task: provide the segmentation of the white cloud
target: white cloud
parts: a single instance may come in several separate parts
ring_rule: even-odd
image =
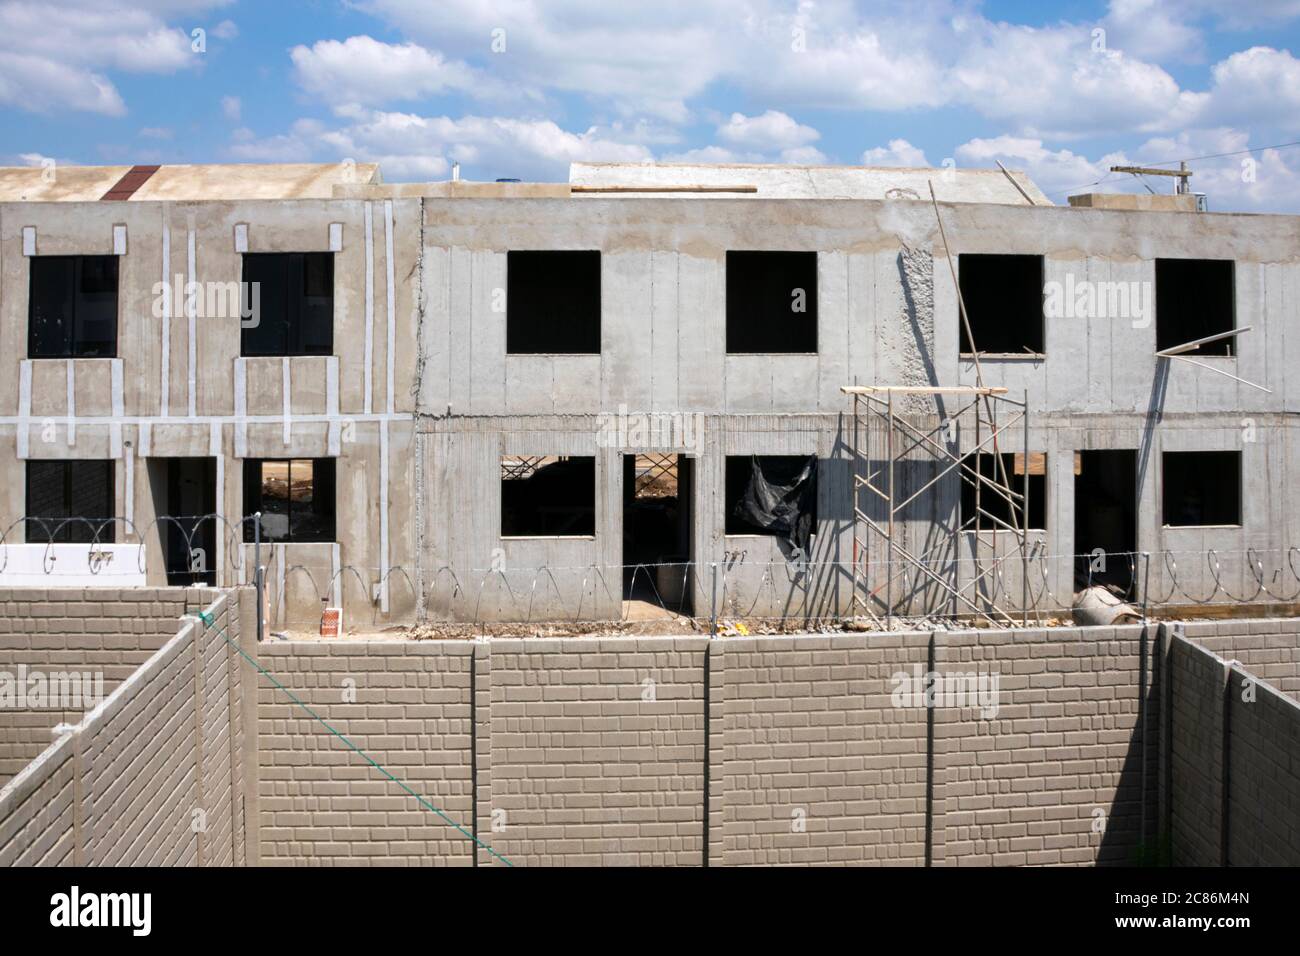
[[[0,0],[0,104],[35,112],[74,110],[117,116],[126,113],[126,105],[106,72],[115,70],[132,73],[170,73],[197,66],[200,58],[192,51],[187,30],[168,24],[166,18],[182,14],[196,14],[225,4],[229,0],[140,0],[68,0],[57,5],[39,0]]]
[[[231,20],[224,20],[219,23],[210,31],[212,35],[220,39],[228,40],[236,38],[239,34],[238,26]]]
[[[717,128],[718,138],[738,148],[765,151],[806,146],[820,138],[818,131],[812,128],[798,123],[784,112],[769,110],[759,116],[749,117],[739,112],[733,113],[728,121]]]
[[[1214,84],[1209,94],[1202,103],[1197,119],[1200,126],[1218,123],[1242,124],[1255,122],[1274,123],[1286,129],[1300,129],[1300,62],[1288,52],[1258,46],[1233,54],[1213,66],[1212,73]]]
[[[229,120],[236,123],[240,121],[242,113],[242,102],[239,96],[224,96],[221,100],[221,105],[224,116]]]
[[[236,142],[231,152],[241,159],[265,161],[295,161],[348,158],[380,162],[386,177],[393,180],[443,177],[454,159],[464,164],[467,179],[510,175],[532,180],[566,180],[570,161],[648,161],[654,157],[646,146],[614,140],[595,127],[580,133],[566,131],[550,120],[524,120],[502,117],[427,117],[409,113],[374,111],[357,114],[348,125],[329,130],[317,123],[301,120],[289,134],[258,140]]]
[[[994,167],[999,159],[1009,169],[1022,170],[1055,202],[1064,202],[1062,191],[1102,179],[1112,158],[1106,157],[1096,162],[1066,149],[1053,150],[1046,148],[1040,139],[1016,137],[1003,135],[995,138],[975,138],[956,148],[955,157],[959,166]]]
[[[414,43],[390,44],[363,35],[350,37],[344,41],[322,40],[310,47],[299,45],[290,51],[297,82],[308,92],[338,106],[374,106],[402,100],[416,100],[453,91],[467,92],[475,95],[500,94],[501,89],[496,80],[458,61],[451,61]]]
[[[891,140],[886,147],[874,147],[863,152],[861,159],[862,165],[873,166],[928,168],[932,165],[927,159],[923,150],[900,138]]]
[[[1067,149],[1049,149],[1038,139],[1003,136],[987,139],[974,139],[956,148],[958,164],[990,168],[999,159],[1010,169],[1023,169],[1055,203],[1064,204],[1068,195],[1090,192],[1145,192],[1148,186],[1158,192],[1170,192],[1172,181],[1164,177],[1149,177],[1145,184],[1137,177],[1108,171],[1111,165],[1166,165],[1178,159],[1212,155],[1218,158],[1192,161],[1191,190],[1208,194],[1211,210],[1283,213],[1300,213],[1300,156],[1275,149],[1247,155],[1218,155],[1243,151],[1251,147],[1248,133],[1228,127],[1149,139],[1132,152],[1114,151],[1093,160]]]

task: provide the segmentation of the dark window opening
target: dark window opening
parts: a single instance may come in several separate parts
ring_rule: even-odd
[[[731,354],[780,353],[817,353],[817,252],[774,252],[728,251],[726,255],[726,352]]]
[[[959,288],[975,344],[973,348],[964,322],[959,321],[961,354],[972,354],[977,347],[979,352],[1004,355],[1044,354],[1043,257],[1038,255],[962,254],[958,258]]]
[[[333,353],[334,261],[332,253],[278,253],[274,254],[244,254],[243,259],[243,290],[241,300],[251,307],[251,316],[241,322],[241,356],[329,355]]]
[[[118,258],[114,256],[41,256],[30,258],[28,358],[116,357],[118,305]]]
[[[725,463],[725,533],[729,535],[763,535],[781,537],[794,549],[807,555],[811,536],[816,533],[817,513],[817,462],[815,456],[727,456]]]
[[[114,462],[110,460],[64,460],[56,461],[28,460],[26,471],[26,540],[30,543],[114,543],[116,525],[113,519],[115,509]]]
[[[336,461],[332,458],[283,460],[244,460],[244,541],[254,541],[254,514],[261,512],[261,541],[266,542],[333,542],[335,538],[335,513]]]
[[[595,534],[595,458],[590,456],[533,457],[502,457],[501,464],[502,537],[549,536],[591,536]]]
[[[601,283],[599,251],[510,251],[507,255],[506,349],[508,354],[599,354],[601,347]]]
[[[1193,452],[1166,452],[1162,454],[1163,502],[1163,520],[1166,527],[1219,526],[1241,525],[1241,497],[1242,465],[1240,451],[1197,451]]]
[[[1163,350],[1236,329],[1234,261],[1228,260],[1181,259],[1156,259],[1156,350]],[[1226,338],[1200,346],[1188,354],[1228,356],[1235,354],[1234,338]]]
[[[960,523],[963,530],[995,530],[1022,529],[1023,497],[1025,493],[1025,472],[1024,455],[1019,453],[1001,453],[1002,469],[998,469],[996,455],[982,452],[978,457],[978,473],[988,480],[980,484],[978,508],[976,498],[976,476],[966,469],[975,469],[974,455],[962,458],[962,477]],[[1028,500],[1029,530],[1045,530],[1046,455],[1042,453],[1029,453]],[[1007,485],[1017,498],[1009,500],[1004,492]]]

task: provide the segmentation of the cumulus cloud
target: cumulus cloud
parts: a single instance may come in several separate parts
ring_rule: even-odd
[[[286,135],[236,142],[231,151],[239,158],[258,161],[296,161],[351,158],[381,163],[386,177],[394,180],[444,177],[454,160],[465,165],[466,178],[493,178],[506,175],[539,180],[566,180],[570,161],[650,161],[654,156],[646,146],[613,139],[596,126],[581,132],[566,131],[551,120],[525,120],[503,117],[468,116],[457,119],[387,111],[367,111],[356,114],[347,125],[332,129],[311,121],[301,121]]]
[[[717,134],[720,139],[738,148],[762,151],[788,149],[806,146],[820,138],[818,131],[808,126],[799,124],[787,114],[774,110],[769,110],[758,116],[750,117],[738,112],[732,114],[729,120],[718,127]]]
[[[222,111],[225,117],[232,122],[240,122],[242,111],[242,103],[240,97],[234,96],[224,96],[221,100]]]
[[[449,60],[414,43],[388,44],[360,34],[344,40],[321,40],[310,47],[299,45],[290,51],[297,82],[308,92],[336,106],[374,106],[405,100],[416,100],[453,91],[466,92],[479,96],[501,92],[496,80],[462,62]]]
[[[1171,191],[1170,180],[1144,182],[1130,175],[1108,172],[1111,165],[1168,165],[1179,158],[1214,157],[1193,162],[1192,191],[1207,193],[1212,211],[1300,212],[1300,156],[1273,149],[1244,154],[1251,147],[1249,133],[1226,127],[1147,139],[1132,151],[1112,151],[1094,159],[1067,149],[1051,149],[1038,139],[1007,136],[972,139],[955,150],[959,166],[990,167],[1000,160],[1009,168],[1024,170],[1055,203],[1065,203],[1068,195],[1087,192],[1145,192],[1148,186],[1159,192]]]
[[[129,2],[125,0],[71,0],[55,5],[39,0],[1,0],[0,5],[0,104],[35,112],[73,110],[120,116],[127,108],[107,71],[165,74],[198,66],[199,58],[192,52],[189,34],[180,27],[168,25],[166,18],[182,14],[195,14],[225,5],[228,0],[184,0]]]
[[[862,164],[870,166],[927,168],[933,166],[927,159],[922,149],[914,146],[905,139],[897,138],[889,141],[886,147],[876,147],[865,150],[861,157]]]

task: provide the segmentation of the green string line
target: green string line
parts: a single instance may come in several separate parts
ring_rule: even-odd
[[[224,640],[296,704],[375,768],[417,800],[422,806],[433,813],[508,866],[514,866],[512,862],[448,816],[377,762],[295,696],[290,690],[283,685],[264,667],[229,638],[224,628],[216,630]],[[211,613],[200,610],[198,616],[208,630],[212,628],[214,618]]]

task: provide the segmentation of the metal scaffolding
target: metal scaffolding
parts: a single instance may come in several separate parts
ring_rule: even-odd
[[[853,528],[853,616],[864,614],[890,627],[898,608],[894,587],[901,577],[906,592],[909,574],[939,587],[958,611],[976,615],[997,626],[1028,624],[1030,454],[1028,438],[1028,403],[1007,397],[1007,388],[978,386],[853,386],[841,387],[852,398]],[[932,549],[920,554],[906,544],[897,524],[899,515],[933,489],[932,498],[944,487],[959,491],[959,497],[947,499],[955,506],[963,497],[974,502],[970,514],[961,509],[960,519],[937,516],[936,527],[945,520],[950,530],[946,537],[951,557],[935,562]],[[1022,594],[1019,622],[980,588],[1007,560],[1021,558]],[[935,414],[901,415],[894,401],[897,395],[925,396],[935,400]],[[1001,450],[1018,425],[1021,450],[1012,455],[1012,471],[1024,475],[1020,490],[1014,488]],[[904,467],[914,474],[917,462],[925,466],[928,474],[918,487],[900,489],[899,470]],[[961,581],[961,559],[966,541],[971,542],[973,569],[968,581]],[[1015,548],[998,553],[998,531],[1014,534]],[[883,572],[872,565],[872,544],[884,545]],[[992,468],[980,468],[980,454],[992,454]],[[952,565],[948,576],[935,569],[935,563]],[[944,409],[945,396],[958,404],[952,412]],[[942,484],[952,474],[960,481]]]

